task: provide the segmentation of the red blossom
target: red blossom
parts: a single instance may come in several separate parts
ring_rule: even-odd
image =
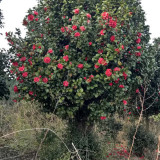
[[[74,9],[74,14],[79,14],[79,9]]]
[[[136,89],[136,93],[139,93],[139,89]]]
[[[124,71],[123,74],[124,80],[128,79],[127,78],[127,75]]]
[[[29,21],[33,21],[34,19],[34,17],[31,13],[29,16],[28,14],[28,19]]]
[[[70,60],[69,59],[68,55],[64,56],[63,57],[63,58],[66,62]]]
[[[15,84],[14,88],[14,92],[17,93],[18,92],[18,88]]]
[[[48,53],[53,53],[53,51],[54,50],[50,49],[49,48]]]
[[[107,69],[105,73],[107,77],[110,77],[112,74],[111,69]]]
[[[94,68],[95,67],[97,70],[100,66],[95,64]]]
[[[80,30],[83,31],[85,31],[86,30],[84,26],[80,26]]]
[[[123,104],[126,105],[127,105],[127,101],[125,100],[123,100]]]
[[[141,46],[137,46],[137,49],[140,50],[141,48]]]
[[[81,69],[83,69],[84,65],[83,67],[83,64],[78,64],[77,67]]]
[[[43,61],[45,62],[43,63],[50,63],[51,60],[50,57],[44,57]]]
[[[109,83],[109,86],[113,86],[113,83]]]
[[[115,28],[117,24],[117,22],[111,19],[110,18],[109,25],[110,27]]]
[[[27,77],[28,76],[28,72],[26,72],[22,73],[23,78],[24,77]]]
[[[89,46],[93,45],[92,44],[92,42],[89,42]]]
[[[103,52],[102,48],[101,50],[100,48],[98,51],[99,54],[102,54]]]
[[[101,120],[105,120],[106,118],[106,116],[101,116],[100,118]]]
[[[137,34],[138,37],[141,37],[142,35],[139,31]]]
[[[33,95],[33,91],[29,91],[29,95]]]
[[[136,38],[136,42],[138,45],[141,41],[141,39],[139,37],[137,40]]]
[[[61,27],[61,32],[65,32],[65,28],[63,27]]]
[[[115,36],[113,34],[110,38],[110,41],[113,42],[115,41]]]
[[[124,50],[124,45],[121,46],[122,50]]]
[[[103,12],[101,15],[103,20],[105,20],[109,18],[109,14],[107,12]]]
[[[65,48],[67,51],[69,49],[69,45],[66,45]]]
[[[75,37],[79,37],[80,35],[79,31],[78,33],[77,31],[74,35]]]
[[[33,12],[35,13],[33,14],[38,15],[38,12],[36,11]]]
[[[34,82],[39,82],[40,78],[38,77],[34,77]]]
[[[124,85],[119,85],[119,88],[124,88]]]
[[[100,35],[104,35],[104,29],[100,31]]]
[[[12,65],[16,67],[17,65],[18,67],[18,62],[13,62]]]
[[[67,87],[69,84],[69,82],[67,81],[63,81],[63,86]]]
[[[48,81],[48,77],[47,79],[46,77],[41,80],[45,83],[49,82]]]
[[[33,51],[34,50],[36,49],[36,45],[34,44],[32,47]]]
[[[140,52],[136,52],[135,55],[135,56],[140,57],[141,55],[141,53]]]
[[[19,60],[22,62],[26,61],[26,57],[23,57]]]
[[[72,28],[74,31],[77,30],[77,26],[75,25],[73,25]]]
[[[114,70],[115,71],[120,71],[120,68],[119,67],[115,67]]]
[[[23,66],[21,67],[19,67],[19,71],[24,71],[25,67]]]
[[[91,14],[88,13],[86,14],[87,18],[91,19],[89,18],[91,18]]]
[[[63,69],[63,65],[59,63],[57,66],[59,69]]]

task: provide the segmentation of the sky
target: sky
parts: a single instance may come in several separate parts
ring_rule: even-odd
[[[4,17],[4,21],[3,19],[4,24],[4,28],[2,29],[0,29],[0,33],[3,33],[3,37],[1,34],[0,37],[0,48],[4,48],[7,49],[9,48],[7,40],[5,40],[5,32],[11,31],[14,32],[15,30],[15,28],[20,28],[22,32],[22,35],[24,38],[25,34],[25,28],[22,24],[23,18],[24,18],[26,14],[28,9],[33,7],[36,6],[38,0],[2,0],[1,4],[0,2],[0,7],[2,10]],[[141,0],[143,10],[145,11],[146,15],[146,24],[150,26],[151,39],[151,43],[155,37],[156,38],[160,37],[160,19],[159,21],[160,11],[159,7],[160,5],[160,0]]]

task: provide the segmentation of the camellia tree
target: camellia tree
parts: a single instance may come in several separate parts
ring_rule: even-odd
[[[138,8],[139,4],[136,0],[126,0],[118,1],[108,0],[98,1],[94,0],[92,1],[82,0],[75,3],[74,1],[58,0],[53,1],[49,0],[44,0],[39,2],[38,7],[29,10],[23,22],[27,29],[27,34],[25,38],[17,37],[11,33],[6,33],[7,38],[11,46],[10,52],[16,56],[10,61],[12,62],[11,71],[17,79],[17,85],[14,86],[14,92],[16,93],[15,102],[22,99],[30,101],[34,99],[42,103],[47,111],[53,112],[65,118],[75,118],[76,121],[84,123],[89,120],[105,119],[108,114],[113,113],[122,109],[126,106],[132,94],[135,93],[135,89],[142,83],[142,79],[135,70],[137,62],[147,57],[148,52],[144,55],[143,50],[146,44],[149,40],[148,31],[148,27],[141,23],[141,19],[143,19],[143,13],[141,18],[136,16],[140,15],[142,10]]]

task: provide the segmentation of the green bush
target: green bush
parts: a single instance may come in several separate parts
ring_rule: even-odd
[[[145,151],[151,151],[149,152],[154,153],[154,149],[155,151],[157,147],[157,144],[156,139],[154,134],[150,132],[145,130],[143,126],[141,125],[138,130],[136,136],[133,148],[133,152],[138,156],[141,156],[146,155]],[[131,146],[133,138],[134,132],[135,134],[135,128],[136,130],[135,126],[131,126],[128,135],[128,142],[129,146]]]

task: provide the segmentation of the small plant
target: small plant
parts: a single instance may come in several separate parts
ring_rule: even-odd
[[[155,134],[154,136],[151,132],[147,132],[142,125],[141,125],[138,130],[136,136],[133,148],[133,150],[137,155],[138,156],[142,156],[146,154],[145,152],[148,150],[149,151],[152,153],[154,153],[154,149],[155,151],[157,147],[157,141],[156,143]],[[135,126],[132,126],[129,131],[128,136],[128,141],[129,139],[128,143],[130,147],[131,146],[133,137],[133,135],[135,132]]]

